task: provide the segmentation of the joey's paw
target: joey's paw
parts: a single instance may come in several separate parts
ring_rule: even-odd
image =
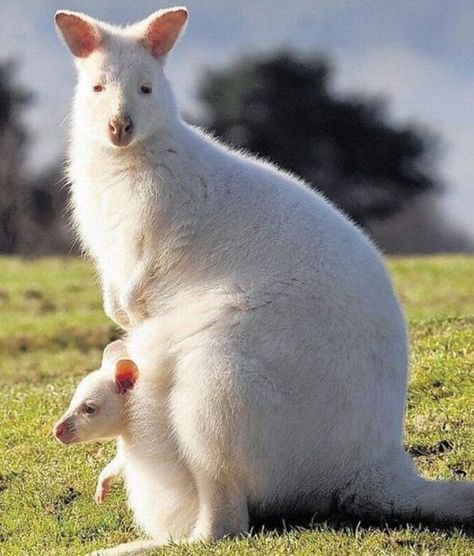
[[[110,482],[108,481],[104,481],[100,483],[99,483],[96,490],[94,498],[97,504],[100,504],[106,499],[110,492]]]

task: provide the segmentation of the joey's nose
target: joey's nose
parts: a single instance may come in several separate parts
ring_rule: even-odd
[[[108,126],[110,139],[115,146],[121,146],[119,147],[127,146],[130,142],[132,138],[133,132],[133,122],[131,118],[127,115],[122,117],[117,117],[110,120]]]
[[[60,443],[65,444],[69,444],[73,442],[75,435],[73,431],[71,431],[69,426],[67,422],[63,420],[55,424],[53,431],[53,435]]]
[[[63,436],[65,428],[65,427],[63,423],[56,423],[56,424],[53,429],[53,435],[58,439],[59,439]]]

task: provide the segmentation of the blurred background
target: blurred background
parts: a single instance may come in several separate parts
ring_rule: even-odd
[[[298,0],[291,2],[283,0],[187,0],[191,15],[187,32],[168,61],[168,72],[186,120],[211,130],[233,144],[258,153],[305,178],[363,227],[386,253],[472,252],[474,248],[474,71],[474,2],[470,0]],[[82,11],[94,17],[119,24],[137,21],[159,8],[174,5],[164,1],[2,0],[0,7],[2,30],[0,40],[0,253],[19,253],[27,256],[75,252],[67,220],[67,187],[63,183],[63,164],[68,128],[67,118],[75,80],[72,59],[56,35],[52,17],[57,8]]]

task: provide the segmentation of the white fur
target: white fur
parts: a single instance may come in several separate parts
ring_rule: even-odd
[[[134,327],[129,347],[143,374],[149,373],[157,385],[166,384],[164,419],[197,484],[200,512],[192,538],[210,539],[248,530],[248,515],[295,510],[322,514],[337,507],[356,517],[422,519],[461,524],[474,517],[474,485],[428,482],[417,476],[401,445],[407,373],[407,340],[403,316],[379,253],[362,232],[318,194],[274,165],[231,150],[180,120],[161,60],[154,60],[137,41],[141,25],[123,29],[107,27],[108,45],[79,63],[79,82],[74,102],[70,168],[74,214],[82,242],[96,262],[103,278],[107,312],[128,328]],[[133,119],[137,140],[119,150],[106,141],[105,125],[117,106],[124,105]],[[90,91],[90,85],[104,72],[111,84],[99,101]],[[148,79],[156,93],[145,100],[135,96],[139,79]],[[155,318],[136,328],[146,315]]]
[[[115,386],[114,370],[118,354],[109,354],[105,351],[101,369],[92,372],[80,382],[64,415],[59,422],[67,426],[75,434],[67,443],[83,442],[105,438],[117,438],[117,455],[102,471],[99,476],[95,498],[98,503],[102,502],[108,494],[112,480],[117,476],[124,479],[128,495],[128,502],[137,523],[154,541],[154,546],[189,538],[197,517],[198,504],[195,484],[188,468],[180,455],[174,438],[169,433],[165,393],[166,381],[157,382],[153,376],[144,376],[138,379],[133,388],[125,393],[118,391]],[[94,404],[97,413],[85,416],[80,409],[86,404]],[[124,342],[117,341],[110,345],[116,347]]]

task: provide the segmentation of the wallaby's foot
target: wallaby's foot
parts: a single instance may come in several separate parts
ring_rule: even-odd
[[[188,541],[183,542],[211,542],[219,539],[239,537],[245,534],[248,530],[248,518],[245,517],[240,520],[234,518],[231,522],[224,520],[207,520],[199,519]]]
[[[197,522],[188,542],[211,542],[220,539],[237,537],[245,534],[249,528],[249,519],[246,504],[241,505],[239,501],[235,499],[231,501],[224,498],[210,507],[205,504],[200,509],[200,513]]]
[[[153,540],[141,540],[122,544],[110,548],[98,550],[87,554],[86,556],[128,556],[144,554],[161,546],[164,544]]]

